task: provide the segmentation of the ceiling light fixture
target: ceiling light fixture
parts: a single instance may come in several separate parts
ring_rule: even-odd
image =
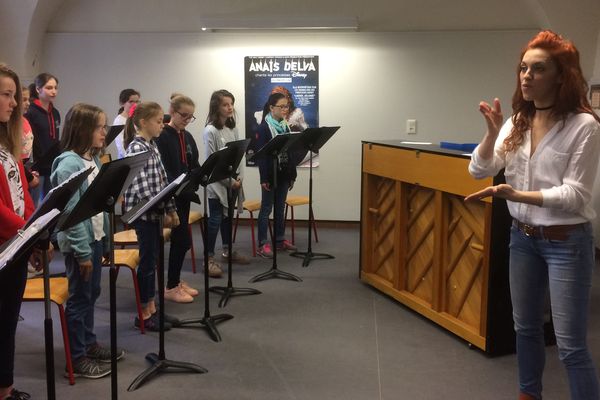
[[[202,31],[210,31],[249,30],[321,30],[344,31],[358,31],[358,19],[355,17],[302,17],[284,16],[282,17],[273,17],[267,18],[263,17],[251,18],[210,18],[202,19],[200,24]]]

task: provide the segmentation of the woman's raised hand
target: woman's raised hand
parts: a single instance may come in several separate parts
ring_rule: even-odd
[[[493,102],[493,106],[484,101],[480,102],[479,106],[479,110],[484,117],[487,125],[487,134],[493,137],[497,137],[503,122],[503,116],[499,99],[495,98]]]

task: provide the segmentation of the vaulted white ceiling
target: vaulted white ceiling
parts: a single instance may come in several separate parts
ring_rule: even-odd
[[[574,40],[584,56],[583,65],[592,71],[600,25],[600,0],[572,0],[568,3],[563,0],[385,0],[300,0],[284,2],[279,0],[53,0],[3,0],[0,15],[0,37],[14,37],[11,41],[0,41],[1,57],[27,71],[33,71],[46,32],[190,32],[199,31],[205,19],[230,19],[235,22],[245,18],[256,19],[284,19],[290,17],[348,17],[357,18],[360,32],[395,31],[514,30],[548,28],[558,31]]]

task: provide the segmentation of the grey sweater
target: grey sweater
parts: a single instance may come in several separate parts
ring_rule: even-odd
[[[226,143],[233,141],[239,140],[239,135],[237,127],[232,129],[227,127],[224,127],[219,130],[214,125],[210,124],[205,127],[203,135],[205,150],[205,160],[213,153],[224,148]],[[227,192],[229,185],[229,180],[222,180],[208,185],[207,190],[207,197],[213,199],[219,199],[225,210],[227,213]],[[242,204],[244,200],[243,191],[240,187],[237,209],[242,211]],[[238,179],[243,180],[243,160],[237,169]]]

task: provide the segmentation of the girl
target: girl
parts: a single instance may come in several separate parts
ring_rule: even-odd
[[[590,202],[600,149],[600,118],[593,112],[587,99],[587,85],[581,70],[578,51],[571,42],[550,31],[542,31],[529,42],[523,51],[517,69],[517,85],[513,98],[513,116],[504,123],[499,100],[495,98],[493,106],[481,101],[480,108],[487,125],[487,133],[473,154],[469,170],[474,177],[493,176],[505,167],[506,184],[489,187],[465,198],[471,200],[492,196],[506,199],[513,222],[510,241],[509,278],[517,347],[520,399],[541,399],[545,354],[543,325],[546,295],[550,294],[552,316],[560,358],[567,372],[572,400],[596,400],[600,398],[597,372],[586,342],[591,282],[594,264],[594,246],[590,221],[596,217]]]
[[[289,153],[282,153],[279,158],[279,170],[277,174],[276,197],[278,202],[273,205],[274,194],[272,189],[273,183],[271,159],[264,157],[256,161],[259,168],[262,195],[261,206],[258,218],[258,232],[259,248],[257,253],[263,257],[268,258],[273,258],[271,246],[267,239],[268,218],[273,208],[276,215],[277,223],[275,227],[275,236],[278,249],[294,251],[298,249],[284,238],[285,231],[284,210],[288,191],[293,187],[297,174],[296,170],[295,157]],[[289,103],[287,98],[284,94],[275,92],[270,95],[263,109],[263,119],[256,135],[255,148],[260,149],[273,137],[278,134],[289,133],[290,129],[285,118],[289,109]]]
[[[204,142],[207,159],[213,153],[223,148],[227,142],[238,140],[239,134],[236,126],[234,104],[235,100],[233,94],[224,89],[212,93],[209,105],[209,110],[204,131]],[[208,185],[209,218],[208,223],[207,242],[209,258],[209,273],[212,266],[213,270],[221,270],[220,266],[214,261],[214,251],[217,234],[220,227],[223,246],[222,257],[226,261],[230,244],[232,223],[228,216],[227,194],[229,185],[229,179]],[[240,205],[243,201],[241,166],[239,166],[237,179],[232,182],[233,198],[237,197]],[[243,264],[249,264],[249,258],[234,251],[232,255],[232,262]]]
[[[42,73],[35,78],[35,98],[31,104],[25,116],[31,125],[32,131],[34,136],[33,149],[33,158],[36,163],[36,170],[39,174],[40,184],[32,191],[32,195],[35,205],[45,196],[50,189],[50,182],[49,178],[53,161],[59,153],[57,145],[59,141],[59,129],[61,120],[59,111],[53,107],[53,103],[56,98],[58,90],[58,79],[49,73]]]
[[[61,251],[64,255],[69,288],[69,295],[66,308],[66,316],[70,342],[72,362],[75,376],[90,378],[99,378],[110,374],[110,350],[99,345],[94,330],[94,305],[100,293],[101,259],[107,244],[108,217],[106,213],[100,213],[64,231],[58,232],[57,239]],[[97,174],[101,165],[98,155],[103,148],[106,134],[106,117],[103,111],[96,106],[80,103],[73,106],[67,113],[64,132],[60,144],[64,152],[56,158],[52,165],[51,183],[55,187],[69,178],[73,173],[94,166],[93,171],[67,204],[66,211],[72,210]],[[117,359],[123,358],[125,352],[119,349]]]
[[[159,135],[163,126],[163,109],[155,102],[143,102],[130,109],[130,117],[127,122],[124,134],[127,150],[126,154],[149,151],[151,156],[142,170],[134,180],[125,193],[125,213],[139,202],[150,199],[160,192],[168,183],[167,178],[155,140]],[[156,289],[155,276],[155,269],[158,259],[159,242],[161,234],[159,220],[164,215],[153,211],[144,215],[132,224],[136,232],[139,246],[140,262],[137,274],[144,322],[135,317],[134,325],[139,328],[142,322],[145,328],[151,331],[159,331],[159,322],[154,298]],[[165,220],[165,225],[176,227],[179,223],[174,201],[169,199],[165,207],[168,216]],[[171,329],[171,324],[167,321],[165,325],[165,330]]]
[[[33,203],[29,195],[27,182],[21,158],[22,135],[21,94],[21,88],[18,76],[5,65],[0,64],[0,221],[0,245],[17,234],[18,229],[22,228],[34,209]],[[22,257],[0,271],[0,400],[28,400],[30,396],[13,388],[14,357],[15,347],[15,335],[27,274],[27,257]]]
[[[113,126],[125,125],[128,117],[129,117],[129,112],[132,106],[140,102],[140,93],[134,89],[125,89],[120,92],[119,97],[119,102],[120,106],[119,113],[115,118],[113,122]],[[125,149],[123,141],[124,137],[123,131],[115,138],[115,143],[117,150],[117,155],[119,159],[125,157]]]
[[[189,97],[176,93],[171,96],[169,113],[170,121],[164,128],[157,140],[157,143],[169,181],[175,180],[181,173],[185,173],[199,166],[199,154],[196,143],[191,134],[185,129],[189,123],[194,121],[195,104]],[[193,297],[198,295],[198,291],[179,278],[186,254],[191,246],[188,225],[190,206],[193,197],[187,193],[183,193],[175,199],[180,225],[172,230],[169,257],[167,284],[165,290],[165,299],[180,303],[188,303],[193,301]]]
[[[33,132],[28,120],[23,116],[22,120],[23,126],[23,138],[22,159],[25,164],[31,157],[33,142]],[[39,180],[39,175],[37,171],[31,171],[29,165],[24,165],[27,179],[30,188],[34,188],[38,186]],[[23,113],[27,113],[30,105],[30,91],[28,87],[22,86],[22,107]]]

